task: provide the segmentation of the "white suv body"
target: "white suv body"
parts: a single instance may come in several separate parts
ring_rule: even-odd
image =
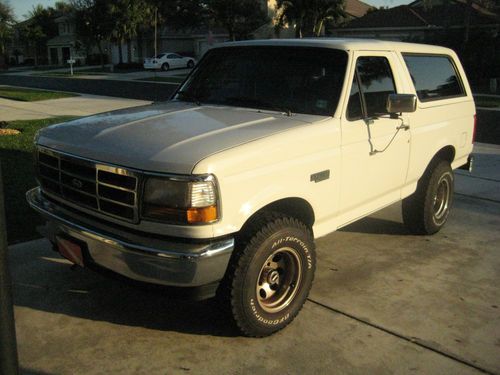
[[[181,86],[171,102],[93,116],[46,128],[37,136],[40,187],[28,192],[28,202],[49,220],[47,235],[67,257],[60,238],[75,242],[85,254],[72,261],[97,265],[137,280],[173,286],[196,287],[210,286],[207,296],[218,294],[229,300],[237,326],[247,335],[264,336],[284,327],[298,313],[307,296],[314,275],[315,261],[313,240],[402,199],[404,222],[413,233],[432,234],[446,223],[453,196],[453,169],[470,164],[475,124],[475,104],[463,69],[454,51],[436,46],[368,40],[307,39],[236,42],[225,44],[210,51]],[[248,82],[240,83],[239,77],[248,73],[248,61],[237,57],[246,54],[276,59],[287,53],[296,53],[296,60],[309,58],[315,73],[295,80],[276,82],[272,76],[259,97],[234,96],[234,90],[248,90]],[[97,171],[96,195],[91,189],[80,193],[79,167],[66,174],[65,166],[74,162]],[[260,100],[275,88],[292,99],[281,101],[293,108],[278,110]],[[130,191],[129,218],[123,221],[122,198],[104,195],[104,188]],[[106,173],[130,176],[137,180],[128,186]],[[308,71],[300,60],[287,74]],[[173,197],[187,197],[189,204],[172,204]],[[257,83],[252,79],[249,92],[258,93]],[[174,222],[180,213],[189,223]],[[285,62],[275,71],[286,70]]]

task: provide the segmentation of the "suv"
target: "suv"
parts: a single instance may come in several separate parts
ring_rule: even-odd
[[[230,42],[210,50],[167,102],[106,113],[83,118],[45,128],[36,137],[36,161],[39,186],[27,193],[28,203],[48,220],[44,233],[61,254],[77,264],[100,270],[108,270],[134,280],[174,287],[199,298],[218,297],[227,304],[241,333],[250,336],[266,336],[286,326],[298,314],[311,288],[316,265],[314,240],[402,199],[403,221],[413,234],[432,234],[440,230],[447,220],[452,202],[455,168],[470,166],[476,111],[467,79],[455,52],[442,47],[370,40],[307,39]]]

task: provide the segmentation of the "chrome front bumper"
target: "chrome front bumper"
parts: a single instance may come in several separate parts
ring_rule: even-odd
[[[169,286],[188,287],[198,287],[219,282],[223,278],[234,246],[234,238],[227,238],[199,243],[181,239],[163,238],[142,233],[139,234],[95,221],[88,217],[80,215],[48,200],[42,194],[39,188],[35,188],[25,193],[29,205],[47,219],[47,224],[45,234],[48,239],[55,243],[56,235],[76,240],[80,243],[84,243],[84,251],[88,261],[129,278],[138,281]]]

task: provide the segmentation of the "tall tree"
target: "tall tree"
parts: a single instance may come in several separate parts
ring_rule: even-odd
[[[295,26],[295,35],[298,39],[304,36],[320,36],[326,20],[335,21],[345,15],[344,10],[344,0],[277,0],[278,18],[277,28],[280,28],[287,24]]]
[[[136,37],[139,28],[147,19],[151,19],[152,15],[152,9],[149,3],[144,0],[114,0],[109,1],[110,7],[110,14],[114,22],[113,26],[112,39],[114,41],[118,44],[119,56],[119,62],[123,64],[123,56],[122,45],[125,41],[127,44],[127,49],[128,61],[130,64],[132,53],[131,40]]]
[[[20,30],[21,36],[20,34],[21,39],[25,41],[25,43],[33,49],[35,66],[38,65],[40,56],[46,56],[47,51],[46,46],[47,41],[57,35],[57,26],[55,22],[56,12],[52,7],[45,8],[39,4],[32,9],[32,11],[28,14],[29,18]]]
[[[104,70],[104,62],[103,43],[111,38],[113,27],[113,21],[110,12],[110,8],[106,0],[72,0],[72,4],[74,8],[75,31],[78,38],[85,46],[89,52],[93,47],[97,47],[100,57],[100,64]]]
[[[209,12],[213,17],[215,21],[224,27],[228,32],[230,40],[243,39],[248,38],[251,33],[264,24],[269,21],[266,12],[262,8],[260,2],[256,0],[207,0],[207,8]]]
[[[12,33],[12,27],[14,22],[14,18],[13,11],[9,4],[2,1],[0,1],[0,59],[3,59],[4,55],[5,55],[8,41],[11,39]],[[1,66],[1,60],[0,63]]]

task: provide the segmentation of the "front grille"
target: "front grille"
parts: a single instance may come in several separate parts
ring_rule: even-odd
[[[39,148],[37,156],[37,172],[42,189],[47,193],[82,207],[100,212],[107,215],[133,222],[138,222],[138,200],[137,196],[138,186],[138,177],[132,172],[122,168],[106,165],[56,152],[43,148]]]

